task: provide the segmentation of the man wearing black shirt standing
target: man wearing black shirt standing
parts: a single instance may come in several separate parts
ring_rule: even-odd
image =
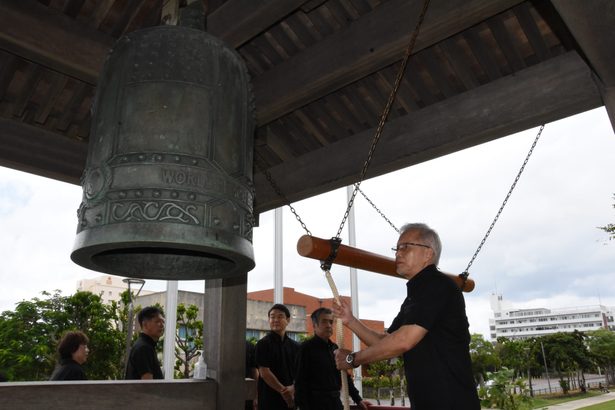
[[[311,317],[314,328],[315,336],[302,344],[299,351],[297,372],[295,381],[296,401],[301,410],[343,410],[343,405],[340,397],[341,383],[341,373],[336,368],[333,352],[338,349],[337,345],[330,340],[333,332],[333,318],[332,311],[327,308],[319,308],[312,313]],[[350,395],[355,403],[362,409],[368,409],[368,403],[363,401],[350,376],[346,374]]]
[[[480,410],[480,404],[472,375],[469,351],[470,336],[463,295],[455,283],[437,269],[441,251],[441,242],[436,232],[424,224],[408,224],[403,227],[394,252],[397,273],[407,279],[407,295],[397,316],[383,335],[368,328],[353,316],[349,304],[334,305],[334,312],[369,348],[353,353],[340,348],[335,354],[337,368],[343,369],[394,357],[403,353],[409,398],[412,410]]]
[[[156,307],[150,306],[142,309],[138,315],[138,321],[141,328],[141,332],[130,352],[126,372],[126,379],[163,379],[160,363],[157,356],[156,347],[157,342],[164,332],[164,319],[161,311]]]
[[[269,309],[268,318],[271,332],[256,343],[256,360],[260,376],[258,382],[258,405],[260,410],[283,410],[295,408],[294,378],[296,357],[299,348],[299,344],[287,336],[286,331],[290,318],[290,312],[287,307],[281,304],[275,304]]]

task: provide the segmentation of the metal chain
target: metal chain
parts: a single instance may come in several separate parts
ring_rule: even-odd
[[[490,226],[471,259],[466,268],[462,274],[460,274],[464,279],[468,277],[469,273],[469,269],[489,236],[493,228],[504,208],[523,172],[525,167],[528,162],[539,139],[545,126],[544,124],[540,126],[539,130],[523,163],[503,202],[498,211]]]
[[[358,191],[367,201],[386,222],[398,233],[400,232],[399,230],[384,214],[370,199],[359,187],[355,187]]]
[[[257,164],[260,170],[265,176],[277,195],[284,200],[284,201],[294,215],[297,220],[301,225],[301,226],[310,237],[312,234],[295,209],[290,202],[283,193],[272,177],[268,170],[264,169],[261,165]]]
[[[385,124],[399,88],[407,66],[409,59],[411,55],[428,7],[430,0],[424,0],[423,7],[409,44],[407,48],[396,78],[394,86],[390,94],[381,117],[371,146],[366,160],[360,173],[359,181],[354,184],[355,188],[352,194],[336,235],[336,239],[340,237],[344,226],[352,207],[360,185],[365,177],[376,147],[379,141]]]
[[[354,184],[355,188],[352,194],[335,238],[339,238],[354,202],[359,186],[364,178],[388,116],[407,66],[408,61],[411,55],[428,7],[430,0],[424,0],[423,7],[414,31],[397,75],[395,83],[380,119],[374,138],[361,172],[360,177],[358,182]],[[290,202],[282,192],[278,185],[276,184],[268,170],[264,169],[260,164],[256,163],[259,169],[265,176],[277,195],[282,198],[308,235],[313,236]],[[399,232],[397,229],[372,203],[372,205],[389,223],[395,230]]]

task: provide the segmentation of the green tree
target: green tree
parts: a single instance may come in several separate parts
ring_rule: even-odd
[[[615,239],[615,224],[611,223],[610,223],[605,226],[601,227],[598,228],[609,234],[609,238],[610,240]],[[615,201],[615,195],[614,193],[613,198]],[[613,208],[615,208],[615,202],[613,205]]]
[[[190,304],[187,308],[183,303],[179,303],[177,307],[177,317],[175,355],[176,359],[175,366],[176,375],[180,378],[189,378],[192,367],[192,360],[199,355],[199,351],[203,350],[203,322],[198,319],[198,307]]]
[[[470,352],[472,363],[472,369],[475,381],[477,383],[482,385],[486,377],[488,372],[495,372],[500,365],[500,360],[496,353],[495,349],[492,343],[485,340],[481,334],[472,334],[471,337],[470,348]]]
[[[513,372],[513,377],[515,378],[524,374],[524,369],[526,369],[527,355],[524,342],[521,340],[515,340],[502,337],[497,339],[496,350],[501,362],[501,365]]]
[[[531,398],[529,394],[529,390],[526,385],[524,379],[520,378],[515,378],[515,370],[504,367],[496,372],[487,374],[490,382],[487,386],[482,386],[479,390],[479,395],[482,405],[489,408],[496,407],[502,410],[519,410],[531,408]]]
[[[599,329],[588,334],[586,341],[591,355],[599,366],[604,368],[607,384],[615,384],[615,333],[607,329]]]
[[[0,316],[0,364],[11,381],[47,380],[55,365],[57,344],[63,333],[68,330],[80,330],[86,333],[90,340],[89,346],[91,351],[88,361],[84,366],[86,373],[90,379],[114,379],[121,375],[119,364],[124,343],[120,332],[115,325],[117,318],[117,312],[113,307],[102,304],[100,296],[87,292],[78,292],[71,296],[62,296],[60,290],[54,293],[42,292],[43,297],[17,303],[15,311],[5,311]]]
[[[554,368],[558,375],[562,389],[567,393],[571,385],[570,380],[572,372],[581,371],[581,378],[580,382],[583,382],[584,377],[582,372],[591,368],[592,364],[587,346],[584,341],[585,335],[581,332],[576,331],[565,333],[561,332],[543,336],[541,340],[544,346],[546,358],[549,366]]]
[[[369,377],[367,384],[376,389],[376,396],[377,404],[380,405],[380,393],[382,388],[392,388],[392,382],[394,373],[401,367],[396,363],[403,359],[399,358],[397,359],[382,360],[366,365],[366,371]],[[399,383],[403,383],[400,380]]]

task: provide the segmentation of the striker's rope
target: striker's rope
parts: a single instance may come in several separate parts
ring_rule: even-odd
[[[345,370],[340,370],[341,382],[342,387],[341,390],[343,402],[344,410],[349,410],[350,406],[349,397],[347,374]],[[334,296],[335,300],[338,305],[341,305],[341,302],[338,290],[335,283],[329,270],[328,269],[324,272],[328,283]],[[341,319],[336,318],[336,338],[339,348],[343,348],[343,324]]]

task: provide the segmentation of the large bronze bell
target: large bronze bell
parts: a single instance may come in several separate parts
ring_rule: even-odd
[[[82,179],[83,199],[78,212],[79,225],[72,260],[83,267],[112,274],[143,278],[177,280],[223,278],[247,272],[254,267],[252,243],[253,211],[252,167],[254,116],[253,102],[246,67],[236,52],[204,31],[176,26],[160,26],[131,33],[119,39],[107,60],[101,75],[94,104],[87,163]]]

